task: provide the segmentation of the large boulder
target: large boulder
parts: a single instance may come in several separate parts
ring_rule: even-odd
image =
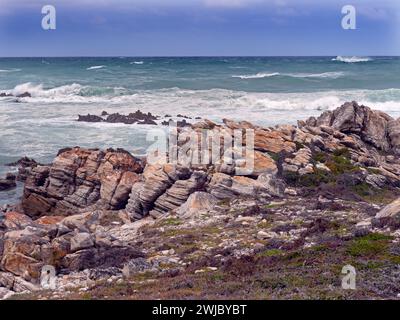
[[[78,212],[99,203],[102,207],[116,210],[124,208],[128,201],[132,186],[139,180],[139,175],[143,169],[142,161],[134,157],[126,151],[120,149],[103,151],[95,149],[85,149],[77,147],[75,148],[61,150],[51,166],[40,166],[33,168],[26,182],[22,203],[22,207],[27,215],[36,218],[45,215],[67,215]]]
[[[217,198],[209,193],[205,192],[198,191],[200,192],[195,192],[191,194],[185,203],[178,208],[177,214],[183,217],[189,217],[200,212],[211,210],[217,203]]]
[[[390,142],[388,139],[388,128],[389,122],[393,120],[390,116],[380,111],[372,110],[368,107],[361,105],[361,106],[354,102],[347,102],[339,108],[333,111],[326,111],[319,117],[317,119],[313,118],[308,119],[305,124],[312,127],[326,126],[347,134],[355,133],[361,137],[363,141],[368,143],[381,150],[386,151],[390,151]]]
[[[6,191],[12,189],[16,187],[16,176],[12,174],[7,174],[6,178],[4,179],[0,179],[0,191]]]

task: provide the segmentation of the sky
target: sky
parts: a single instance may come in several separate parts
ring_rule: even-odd
[[[339,55],[350,56],[400,55],[400,0],[197,0],[0,0],[0,57],[27,56],[315,56],[322,55],[335,56]],[[41,12],[43,5],[52,5],[56,8],[57,30],[43,30],[41,26],[43,16]],[[357,30],[344,30],[340,24],[344,15],[341,12],[343,5],[352,5],[356,8]]]

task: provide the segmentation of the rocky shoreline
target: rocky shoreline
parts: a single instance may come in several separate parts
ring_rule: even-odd
[[[232,134],[236,130],[254,129],[254,172],[248,176],[235,175],[235,169],[243,165],[239,162],[202,165],[187,165],[167,163],[151,164],[121,149],[98,150],[77,147],[61,149],[51,165],[41,165],[27,158],[13,165],[19,166],[19,174],[12,179],[26,182],[20,204],[0,212],[0,298],[108,299],[220,298],[255,299],[321,298],[356,299],[400,298],[400,284],[394,280],[400,273],[400,166],[400,120],[352,101],[333,111],[324,112],[320,117],[299,121],[297,126],[287,125],[265,128],[244,121],[236,122],[225,119],[221,125],[205,120],[178,127],[178,142],[184,140],[187,132],[200,132],[205,129]],[[139,112],[129,115],[80,116],[81,121],[140,123],[158,120],[157,116]],[[341,268],[348,263],[355,266],[358,276],[358,291],[345,291],[340,286]],[[47,265],[54,266],[57,272],[57,289],[49,291],[39,287],[42,268]]]

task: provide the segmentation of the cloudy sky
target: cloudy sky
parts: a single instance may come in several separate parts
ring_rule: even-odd
[[[293,55],[400,55],[400,0],[198,0],[0,0],[0,56],[186,56]],[[57,10],[57,30],[45,31],[41,28],[42,7],[48,4],[54,5]],[[341,26],[342,6],[352,4],[357,10],[357,30],[343,30]]]

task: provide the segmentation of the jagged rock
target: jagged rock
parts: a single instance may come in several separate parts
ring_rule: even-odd
[[[156,217],[160,214],[163,214],[180,206],[187,200],[190,194],[196,191],[203,190],[205,186],[207,179],[207,174],[203,172],[199,171],[194,171],[188,180],[178,180],[162,195],[154,202],[154,209],[149,212],[149,214]]]
[[[202,129],[211,130],[218,126],[217,125],[217,124],[207,119],[203,119],[203,120],[196,123],[192,125],[192,128],[195,129]]]
[[[45,215],[67,215],[82,210],[99,202],[113,209],[123,209],[128,201],[130,189],[137,180],[137,174],[141,173],[143,169],[142,162],[125,151],[120,149],[115,150],[111,149],[105,151],[77,148],[63,150],[49,167],[40,166],[33,168],[26,182],[22,203],[22,207],[29,216],[36,218]]]
[[[231,177],[221,173],[214,174],[208,187],[208,192],[210,193],[218,199],[229,199],[239,195],[244,196],[252,196],[260,199],[269,198],[272,196],[280,196],[284,193],[285,186],[284,182],[276,178],[275,174],[268,174],[266,173],[259,176],[257,180],[242,176],[235,176]]]
[[[4,245],[3,254],[0,265],[1,269],[22,277],[26,280],[30,281],[33,279],[38,279],[41,269],[44,263],[32,257],[40,254],[40,249],[43,244],[48,244],[50,239],[46,237],[47,232],[45,230],[31,227],[28,227],[22,230],[7,232],[4,237]]]
[[[235,192],[232,189],[232,184],[233,184],[231,176],[228,175],[223,173],[215,173],[212,177],[212,178],[208,186],[207,191],[217,198],[218,199],[227,199],[231,198],[235,196]]]
[[[99,116],[93,115],[87,114],[89,115],[78,115],[78,120],[76,121],[83,122],[90,122],[94,123],[99,122],[103,122],[104,120],[103,118]]]
[[[17,98],[20,98],[31,97],[31,94],[28,92],[24,92],[24,93],[16,95]]]
[[[279,153],[283,151],[292,152],[296,150],[296,146],[293,142],[285,140],[285,136],[282,132],[276,131],[269,131],[261,129],[255,131],[255,138],[254,145],[255,149],[264,152],[268,152]]]
[[[357,134],[366,142],[382,150],[387,151],[390,149],[390,143],[387,138],[388,128],[389,122],[393,120],[391,117],[379,111],[374,111],[365,106],[360,106],[355,102],[349,102],[334,111],[326,111],[318,119],[311,118],[306,121],[307,125],[314,127],[321,126],[327,126],[344,133],[353,133]],[[392,128],[393,134],[395,132]]]
[[[77,230],[81,232],[89,232],[92,226],[98,224],[99,220],[99,213],[96,211],[92,212],[87,212],[82,214],[74,215],[65,218],[61,221],[60,225],[66,226],[65,227],[69,230]]]
[[[393,152],[397,154],[400,154],[400,119],[396,119],[398,120],[393,120],[389,121],[387,127],[389,140],[392,147]]]
[[[125,278],[128,278],[140,272],[144,272],[152,269],[153,265],[144,258],[140,257],[138,258],[129,260],[122,268],[122,272]]]
[[[22,157],[22,158],[15,162],[6,164],[8,166],[17,167],[18,169],[18,174],[16,179],[23,182],[26,181],[27,177],[33,168],[34,168],[40,165],[39,163],[38,163],[33,159],[26,157]]]
[[[61,266],[66,269],[69,270],[79,271],[90,268],[103,268],[114,267],[121,268],[123,264],[132,259],[140,257],[143,257],[143,253],[138,250],[128,246],[124,247],[116,247],[96,248],[92,248],[78,251],[74,253],[66,255],[61,262]]]
[[[386,206],[376,214],[376,218],[378,219],[387,218],[394,218],[399,219],[400,217],[400,198],[399,198]]]
[[[205,192],[195,192],[190,195],[186,202],[177,209],[177,214],[183,217],[189,217],[194,214],[200,211],[204,211],[211,210],[217,203],[217,198],[210,194]]]
[[[9,230],[22,229],[32,224],[32,222],[33,222],[31,218],[23,214],[16,212],[8,212],[6,213],[5,214],[5,218],[3,222],[5,226]]]
[[[16,176],[12,174],[7,174],[6,178],[4,179],[0,179],[0,191],[6,191],[12,189],[16,187]]]
[[[235,167],[232,168],[231,172],[234,173],[244,175],[258,176],[265,173],[277,172],[277,167],[276,163],[268,154],[257,151],[255,151],[251,154],[248,154],[243,162],[241,163],[237,160]]]
[[[378,174],[370,174],[366,177],[365,182],[373,187],[377,188],[381,188],[385,186],[387,182],[387,178],[385,176]]]
[[[283,197],[286,187],[286,185],[284,181],[278,178],[277,178],[276,174],[271,174],[265,173],[260,175],[257,179],[257,180],[267,192],[269,194],[273,196],[279,197]]]
[[[77,234],[71,238],[71,244],[70,249],[71,247],[71,252],[75,252],[81,250],[90,248],[94,246],[94,242],[92,236],[88,233],[79,233]]]
[[[14,294],[15,294],[15,292],[10,290],[9,289],[0,287],[0,300],[6,299],[10,297]]]
[[[132,124],[136,123],[141,124],[145,124],[158,125],[154,120],[158,119],[158,117],[151,114],[152,113],[146,113],[148,114],[142,113],[139,109],[135,113],[131,113],[128,115],[122,115],[118,113],[109,114],[105,111],[101,112],[101,116],[88,114],[89,115],[78,115],[78,121],[83,122],[102,122],[115,123]]]
[[[293,153],[294,158],[286,158],[284,163],[282,168],[286,171],[297,172],[301,175],[315,172],[314,171],[313,167],[311,164],[312,154],[311,150],[308,147],[302,148],[295,153]]]
[[[132,220],[139,219],[146,215],[154,208],[156,200],[166,192],[176,181],[189,179],[192,174],[190,168],[174,165],[147,165],[142,176],[144,181],[134,184],[130,195],[130,199],[126,207],[126,211],[130,215]]]
[[[19,277],[7,272],[0,272],[0,285],[14,293],[25,292],[35,291],[39,289],[35,284],[28,282],[20,277]]]

